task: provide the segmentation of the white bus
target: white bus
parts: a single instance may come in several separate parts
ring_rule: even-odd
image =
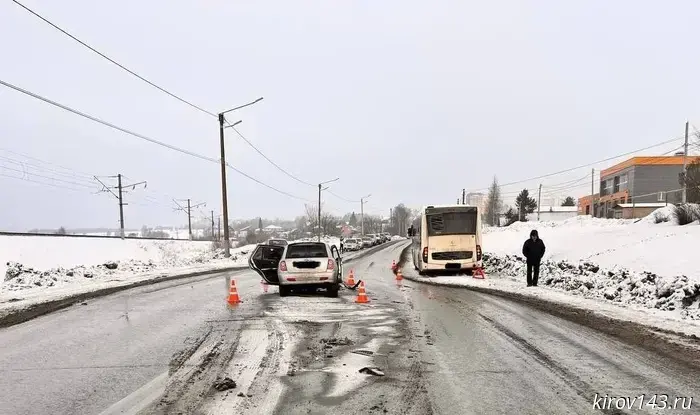
[[[477,207],[465,205],[431,205],[421,209],[420,216],[417,229],[412,225],[409,229],[409,234],[412,238],[412,256],[415,269],[422,275],[432,272],[463,272],[469,274],[476,268],[482,267],[482,247],[481,214]]]

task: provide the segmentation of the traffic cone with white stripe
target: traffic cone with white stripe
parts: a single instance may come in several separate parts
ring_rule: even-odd
[[[358,303],[368,303],[369,299],[366,294],[365,288],[364,281],[360,281],[358,295],[355,302]]]
[[[229,294],[227,299],[227,303],[231,305],[237,304],[241,302],[237,290],[235,280],[232,278],[230,281],[230,285]]]
[[[347,281],[347,285],[351,287],[354,287],[356,283],[355,284],[354,275],[354,270],[352,269],[351,268],[350,273]]]

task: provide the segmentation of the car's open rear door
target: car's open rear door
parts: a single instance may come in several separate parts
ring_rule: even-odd
[[[342,270],[342,257],[338,249],[334,244],[332,247],[331,245],[331,252],[337,264],[338,268],[338,274],[342,280],[343,275]]]
[[[260,244],[255,249],[249,258],[249,267],[254,270],[269,284],[278,285],[279,281],[277,272],[279,263],[282,257],[285,248],[284,246]]]

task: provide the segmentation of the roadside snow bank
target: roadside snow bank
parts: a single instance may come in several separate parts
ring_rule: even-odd
[[[700,262],[697,258],[697,247],[700,240],[700,226],[693,224],[682,226],[675,225],[672,219],[667,222],[655,223],[655,215],[670,217],[671,212],[669,208],[662,208],[636,223],[632,220],[591,218],[590,216],[579,216],[559,222],[518,222],[508,227],[496,228],[484,228],[484,252],[503,258],[509,255],[520,255],[523,244],[532,229],[537,229],[547,248],[547,252],[544,259],[555,262],[566,261],[576,264],[580,261],[593,263],[603,268],[615,270],[619,268],[638,273],[649,272],[657,275],[673,277],[685,275],[689,280],[700,282]]]
[[[90,285],[100,282],[129,279],[133,279],[140,275],[162,270],[174,270],[202,266],[219,267],[246,266],[248,255],[254,246],[247,246],[233,250],[231,258],[224,258],[223,250],[215,248],[211,242],[199,241],[146,240],[97,238],[73,238],[30,236],[0,236],[0,270],[4,276],[0,292],[36,290],[44,290],[57,287]]]
[[[700,282],[692,281],[686,276],[661,277],[651,272],[635,272],[619,267],[612,269],[603,269],[598,265],[588,262],[572,263],[566,260],[544,261],[540,269],[539,286],[550,287],[575,295],[607,301],[627,306],[632,305],[672,312],[682,319],[700,320]],[[502,256],[484,254],[484,266],[488,273],[524,284],[526,269],[524,258],[510,255]]]

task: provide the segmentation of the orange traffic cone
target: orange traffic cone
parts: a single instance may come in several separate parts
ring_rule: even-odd
[[[351,268],[350,273],[347,281],[347,285],[352,287],[356,284],[354,278],[354,272]]]
[[[484,269],[480,267],[473,269],[473,278],[480,279],[485,279],[485,274],[483,270]]]
[[[227,300],[228,304],[237,304],[241,302],[237,291],[236,284],[234,279],[230,279],[230,287],[229,294]]]
[[[362,280],[359,287],[358,295],[355,302],[358,303],[368,303],[369,299],[366,294],[364,283]]]
[[[397,269],[396,276],[395,280],[399,281],[403,280],[402,274],[400,269]]]
[[[265,282],[267,281],[261,280],[261,282],[263,289],[264,293],[267,293],[268,291],[269,285]]]

